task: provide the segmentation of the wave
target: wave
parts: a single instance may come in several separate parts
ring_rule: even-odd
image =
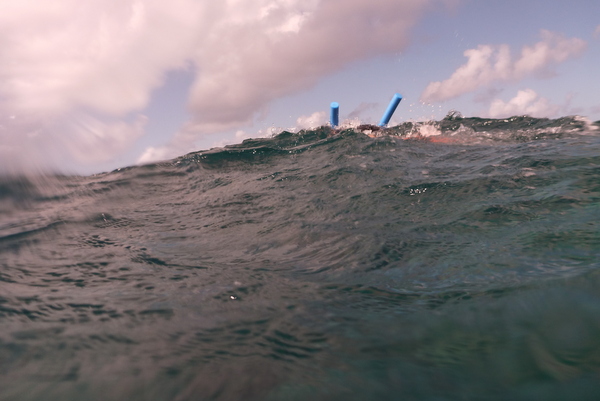
[[[600,198],[600,138],[597,125],[575,116],[554,120],[517,117],[501,120],[465,118],[455,113],[438,122],[408,123],[385,129],[367,125],[333,130],[327,127],[279,135],[207,151],[194,152],[166,162],[124,168],[91,176],[2,176],[0,184],[0,386],[11,391],[0,399],[105,399],[107,387],[112,398],[169,400],[176,399],[399,399],[563,399],[598,393],[600,300],[597,295],[600,248],[598,222]]]

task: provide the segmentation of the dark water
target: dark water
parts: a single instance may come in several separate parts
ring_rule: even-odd
[[[351,129],[332,135],[327,128],[247,142],[223,149],[190,154],[167,163],[125,169],[90,177],[5,177],[0,180],[0,400],[588,400],[600,400],[600,136],[597,126],[577,118],[488,120],[454,117],[423,127],[408,123],[373,138]],[[437,142],[419,139],[414,132],[441,129]]]

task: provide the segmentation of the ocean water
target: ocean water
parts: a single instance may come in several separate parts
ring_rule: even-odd
[[[600,134],[598,125],[573,116],[555,120],[516,117],[504,120],[464,118],[454,113],[438,123],[408,123],[379,132],[366,127],[334,131],[326,127],[194,153],[163,163],[127,168],[92,176],[7,176],[0,178],[0,400],[500,400],[598,400],[600,396]]]

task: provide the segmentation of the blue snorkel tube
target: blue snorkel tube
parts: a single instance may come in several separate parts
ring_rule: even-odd
[[[330,106],[330,122],[331,126],[335,128],[339,125],[339,104],[336,102],[332,102]]]
[[[396,93],[393,97],[389,104],[387,109],[384,114],[379,124],[380,127],[383,127],[388,124],[391,118],[397,107],[402,99],[402,97],[400,94]]]

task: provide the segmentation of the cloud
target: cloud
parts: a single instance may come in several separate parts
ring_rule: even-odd
[[[594,35],[595,38],[599,38],[600,36],[600,25],[599,25],[595,28]]]
[[[33,0],[25,0],[17,2],[1,2],[0,10],[0,117],[15,116],[14,120],[0,131],[0,139],[5,146],[0,149],[0,164],[16,166],[35,162],[43,166],[49,164],[64,164],[64,159],[88,164],[108,160],[125,150],[142,135],[146,118],[138,114],[148,103],[152,90],[160,86],[166,71],[185,67],[190,54],[205,29],[196,25],[198,15],[202,15],[205,5],[189,0],[157,1],[111,0],[79,2],[75,0],[60,0],[40,3]]]
[[[312,113],[310,116],[302,116],[298,117],[296,121],[296,125],[295,129],[298,130],[306,129],[310,129],[315,128],[327,124],[328,120],[328,116],[326,112],[322,111]]]
[[[517,115],[529,115],[535,117],[555,117],[561,109],[561,106],[551,104],[546,98],[541,97],[532,89],[519,90],[517,95],[507,102],[497,99],[493,101],[487,114],[492,118],[502,118]]]
[[[428,103],[448,100],[496,82],[516,81],[533,74],[549,75],[551,66],[581,55],[586,48],[586,42],[578,38],[565,38],[563,35],[545,30],[541,30],[541,36],[542,40],[532,46],[523,46],[519,58],[513,59],[509,46],[505,44],[497,46],[487,45],[480,45],[475,49],[467,49],[464,54],[468,59],[467,63],[461,66],[445,81],[431,82],[421,95],[421,100]]]
[[[140,157],[136,160],[138,164],[144,164],[149,163],[154,161],[163,160],[167,159],[167,149],[163,148],[147,147]]]
[[[175,0],[167,5],[157,1],[112,0],[81,3],[74,0],[57,0],[49,4],[26,0],[14,5],[2,4],[2,16],[0,20],[4,37],[0,49],[0,72],[6,79],[0,85],[0,90],[17,112],[36,112],[54,115],[80,107],[86,107],[99,112],[117,115],[140,109],[146,105],[151,91],[159,86],[165,70],[183,66],[196,41],[195,35],[202,33],[188,13],[201,13],[199,7],[189,0]]]
[[[5,153],[2,149],[18,147],[24,156],[35,152],[37,144],[13,138],[35,133],[59,142],[66,135],[58,130],[74,118],[84,115],[108,127],[107,141],[126,135],[112,151],[121,151],[143,134],[143,125],[133,122],[148,104],[154,90],[162,85],[166,73],[178,69],[187,69],[196,75],[189,92],[188,109],[191,117],[165,149],[145,152],[170,156],[189,149],[201,135],[232,129],[248,123],[274,99],[308,88],[323,77],[358,59],[400,51],[408,45],[410,30],[431,4],[452,4],[446,0],[350,0],[342,2],[335,0],[225,0],[216,2],[192,0],[91,0],[84,2],[73,0],[55,0],[48,2],[22,0],[17,2],[3,1],[0,8],[0,116],[16,115],[28,124],[14,128],[23,130],[12,135],[0,130],[0,159],[4,160]],[[90,154],[90,124],[74,124],[68,149],[62,155],[77,159]],[[97,146],[99,155],[85,160],[105,159],[102,148]],[[131,129],[126,129],[115,120],[122,118]],[[91,130],[98,133],[99,124]],[[98,143],[103,135],[95,135]]]

